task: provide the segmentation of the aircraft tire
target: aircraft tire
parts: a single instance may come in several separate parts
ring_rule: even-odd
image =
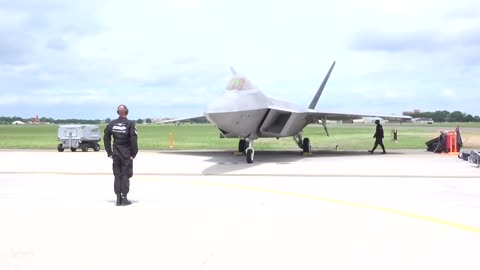
[[[76,152],[77,149],[73,147],[72,147],[69,149],[73,152]]]
[[[254,152],[253,148],[247,148],[246,151],[246,159],[247,163],[253,163],[254,157]]]
[[[63,145],[62,144],[58,144],[57,148],[58,152],[63,152],[64,150]]]
[[[245,140],[239,140],[238,148],[238,152],[244,153],[246,152],[247,144]]]
[[[311,146],[309,138],[304,138],[303,141],[302,145],[303,153],[310,153],[311,151]]]
[[[87,152],[88,150],[88,146],[86,145],[85,145],[81,146],[82,153],[83,152]]]
[[[97,143],[96,143],[93,148],[95,152],[101,151],[100,150],[100,145]]]

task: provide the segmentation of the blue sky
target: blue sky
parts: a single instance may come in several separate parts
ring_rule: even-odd
[[[480,5],[478,1],[408,0],[390,2],[381,0],[293,1],[164,0],[160,1],[95,0],[75,1],[48,0],[38,1],[18,1],[0,0],[0,115],[29,117],[36,115],[57,118],[99,118],[115,117],[116,106],[121,103],[129,105],[131,118],[162,117],[184,117],[202,114],[209,100],[222,94],[230,75],[229,66],[246,75],[267,95],[307,106],[334,59],[338,63],[317,106],[318,110],[361,113],[398,114],[407,110],[458,110],[480,116]]]

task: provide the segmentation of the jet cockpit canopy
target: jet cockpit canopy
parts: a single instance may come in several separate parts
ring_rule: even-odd
[[[245,90],[250,90],[255,89],[255,87],[247,77],[243,76],[236,75],[232,77],[232,78],[228,84],[226,90],[240,90],[238,91]]]

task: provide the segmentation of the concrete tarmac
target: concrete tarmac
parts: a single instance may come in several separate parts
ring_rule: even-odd
[[[1,150],[0,158],[0,269],[275,269],[480,269],[480,169],[454,156],[435,154],[423,151],[393,151],[387,155],[371,154],[365,152],[317,152],[311,157],[302,157],[298,151],[257,151],[254,164],[245,164],[245,156],[235,156],[231,152],[141,151],[134,162],[134,175],[129,196],[134,204],[124,207],[115,206],[111,161],[104,152],[9,151]]]

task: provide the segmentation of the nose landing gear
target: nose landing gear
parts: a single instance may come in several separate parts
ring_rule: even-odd
[[[254,159],[254,149],[252,147],[248,147],[246,150],[246,159],[247,163],[253,163]]]
[[[253,163],[254,159],[254,156],[255,152],[253,148],[253,141],[245,140],[246,139],[241,139],[239,142],[238,148],[238,152],[243,153],[246,155],[246,159],[247,163]]]

